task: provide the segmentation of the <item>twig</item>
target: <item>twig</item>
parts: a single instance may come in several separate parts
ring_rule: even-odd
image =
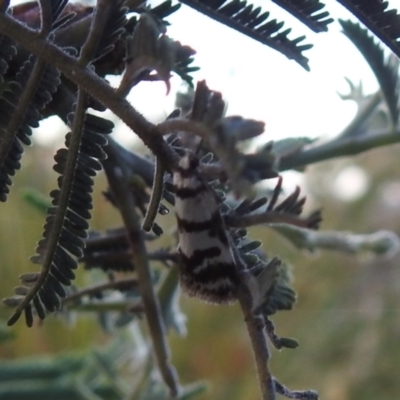
[[[205,124],[191,120],[180,118],[168,119],[164,121],[157,125],[157,130],[161,135],[165,135],[170,134],[176,132],[182,132],[195,134],[203,139],[209,139],[213,132],[212,129],[208,128]]]
[[[124,249],[120,250],[109,250],[101,251],[101,250],[86,254],[79,260],[90,265],[99,264],[100,266],[112,263],[116,264],[119,263],[124,263],[132,261],[132,254],[130,249]],[[178,253],[170,253],[166,250],[161,249],[159,250],[148,254],[148,259],[154,261],[159,261],[163,263],[167,261],[178,262]]]
[[[229,215],[225,217],[225,221],[228,226],[234,228],[243,228],[263,224],[270,224],[275,223],[288,224],[296,226],[302,228],[308,228],[308,219],[286,213],[280,213],[272,211],[264,211],[266,212],[257,213],[248,215],[240,216]]]
[[[275,348],[279,350],[285,347],[287,348],[291,348],[292,349],[298,347],[298,342],[295,340],[290,338],[280,337],[275,333],[275,327],[273,323],[268,317],[264,316],[265,329],[268,336],[271,342]]]
[[[126,228],[129,242],[132,252],[132,260],[136,268],[141,296],[145,310],[146,318],[153,344],[156,357],[161,374],[173,397],[177,397],[180,390],[176,371],[170,363],[170,353],[166,339],[166,331],[159,302],[154,290],[150,272],[146,250],[142,233],[140,227],[140,222],[135,209],[135,201],[134,197],[128,188],[128,178],[119,167],[115,163],[111,162],[106,169],[106,172],[110,186],[114,194]]]
[[[264,324],[263,317],[255,315],[253,308],[253,300],[246,281],[248,275],[248,270],[237,250],[233,248],[235,255],[237,273],[240,278],[236,293],[244,318],[251,343],[257,371],[261,395],[261,400],[276,400],[275,387],[273,382],[273,378],[269,370],[269,361],[270,357],[267,340],[264,331]]]
[[[260,389],[261,390],[262,400],[276,400],[275,391],[275,387],[273,382],[273,378],[269,370],[268,364],[270,356],[262,322],[259,318],[255,317],[252,311],[252,300],[247,288],[244,284],[239,285],[237,296],[242,310],[251,342],[257,370]]]
[[[318,393],[312,390],[302,391],[292,391],[278,381],[274,378],[273,377],[273,382],[276,389],[276,392],[290,399],[309,400],[318,400]]]
[[[85,249],[85,254],[95,252],[102,252],[106,251],[110,249],[119,248],[128,246],[128,242],[126,238],[126,234],[124,228],[115,228],[115,229],[107,231],[98,235],[93,235],[88,237],[85,241],[86,246]],[[147,234],[147,233],[143,235],[145,240],[153,240],[157,237],[153,234]]]
[[[147,210],[146,214],[142,223],[142,229],[147,232],[150,231],[156,217],[162,197],[163,191],[163,186],[164,170],[160,162],[156,156],[155,163],[155,171],[154,175],[152,191],[150,201]]]
[[[312,251],[319,249],[333,250],[353,254],[359,253],[363,251],[373,253],[376,255],[385,255],[392,254],[400,248],[400,241],[398,237],[394,232],[382,230],[369,234],[354,234],[349,232],[331,231],[314,231],[309,229],[305,229],[278,223],[276,224],[271,224],[270,227],[278,232],[292,242],[297,248]]]
[[[120,279],[112,281],[109,281],[87,287],[74,293],[63,299],[63,304],[70,303],[75,301],[85,296],[91,296],[99,293],[105,290],[111,289],[118,290],[125,290],[131,288],[137,287],[137,279],[131,278],[127,278],[125,279]]]
[[[355,136],[343,138],[338,138],[323,144],[302,151],[297,153],[293,153],[285,157],[281,158],[280,163],[278,167],[280,171],[299,168],[311,164],[334,158],[346,156],[353,156],[372,149],[400,142],[400,131],[386,130],[380,130],[359,136]]]
[[[68,310],[72,310],[82,312],[128,312],[133,314],[138,313],[144,313],[144,309],[143,304],[133,300],[122,300],[120,301],[102,301],[78,303],[72,303],[67,306]]]

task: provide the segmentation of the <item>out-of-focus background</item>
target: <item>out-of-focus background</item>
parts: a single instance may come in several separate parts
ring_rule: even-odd
[[[294,286],[299,296],[294,311],[278,313],[273,319],[279,335],[296,338],[301,344],[296,350],[272,351],[272,372],[292,389],[315,388],[324,400],[386,400],[398,398],[400,391],[400,273],[399,256],[377,258],[365,253],[357,256],[325,251],[314,254],[299,252],[290,243],[267,228],[251,229],[251,236],[263,241],[265,250],[270,254],[279,256],[293,267]],[[306,34],[315,47],[309,52],[311,72],[306,72],[280,55],[186,9],[172,18],[171,36],[199,50],[197,65],[203,67],[198,78],[206,78],[211,88],[223,91],[229,104],[228,113],[265,120],[267,128],[266,140],[298,135],[329,136],[340,133],[355,111],[355,104],[340,99],[336,91],[343,93],[349,90],[344,77],[348,77],[356,83],[361,79],[367,93],[377,89],[371,73],[354,48],[336,31],[319,36]],[[394,145],[351,158],[345,158],[317,164],[306,169],[305,174],[291,173],[285,178],[289,186],[298,181],[308,197],[307,208],[323,207],[322,229],[369,233],[382,229],[400,232],[400,200],[399,145]],[[256,399],[258,390],[251,350],[238,306],[212,306],[182,296],[182,308],[187,316],[187,336],[170,335],[174,363],[183,381],[208,380],[211,390],[197,398],[228,400]],[[41,234],[44,217],[23,199],[23,191],[32,188],[46,195],[54,187],[56,176],[52,169],[54,150],[63,142],[62,127],[55,119],[44,122],[34,146],[27,150],[23,160],[23,169],[16,177],[8,202],[0,206],[0,297],[9,297],[20,273],[36,270],[28,260]],[[1,334],[12,333],[14,338],[0,345],[0,361],[57,354],[87,350],[93,347],[104,347],[111,340],[91,315],[80,314],[69,324],[61,317],[49,317],[43,325],[28,329],[21,322],[10,330],[1,330]],[[165,98],[165,86],[145,84],[131,93],[131,101],[155,120],[164,118],[173,107],[174,93]],[[105,176],[101,174],[97,177],[92,228],[99,230],[120,226],[120,217],[100,193],[106,189]],[[116,136],[133,148],[141,149],[124,127],[117,125]],[[90,284],[92,275],[80,269],[76,285]],[[157,220],[166,232],[174,222],[172,215]],[[331,0],[328,4],[332,13],[345,13]],[[0,307],[0,321],[6,321],[10,311]],[[167,234],[160,242],[164,245],[173,244]],[[176,80],[174,89],[180,88]]]

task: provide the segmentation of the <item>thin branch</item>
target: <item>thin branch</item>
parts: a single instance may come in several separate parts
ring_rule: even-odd
[[[276,392],[290,399],[307,400],[318,400],[318,393],[312,390],[302,391],[293,391],[289,389],[274,378],[273,379],[274,385],[276,389]]]
[[[266,211],[264,212],[241,216],[229,215],[225,217],[225,221],[228,226],[234,228],[244,228],[248,227],[262,224],[283,223],[292,225],[303,228],[309,228],[309,222],[307,218],[303,218],[296,215],[285,213],[280,213],[272,211]]]
[[[100,301],[92,302],[76,303],[72,303],[67,306],[68,310],[72,310],[82,312],[89,312],[93,313],[98,312],[128,312],[133,314],[138,313],[144,313],[144,309],[143,304],[133,300],[123,300],[121,301]]]
[[[246,286],[243,284],[239,286],[237,295],[242,312],[244,317],[251,342],[256,365],[260,389],[262,397],[260,398],[263,400],[276,400],[275,387],[273,382],[273,378],[269,370],[269,362],[270,356],[263,325],[261,320],[255,316],[252,310],[252,301],[251,296]]]
[[[127,232],[129,244],[132,250],[132,259],[136,269],[142,299],[145,310],[146,318],[148,325],[160,371],[163,378],[170,390],[171,396],[177,397],[180,390],[176,372],[170,362],[170,353],[166,339],[166,331],[159,302],[154,290],[146,250],[138,216],[135,209],[135,201],[134,197],[128,188],[127,177],[123,173],[121,169],[114,164],[109,166],[106,170],[109,183],[117,201]]]
[[[295,340],[290,338],[280,337],[275,333],[275,328],[273,323],[270,319],[265,316],[264,317],[265,329],[268,336],[271,342],[275,348],[279,350],[283,348],[289,348],[293,349],[297,347],[298,347],[298,342]]]
[[[112,281],[103,282],[99,284],[92,285],[73,293],[64,299],[63,300],[63,304],[74,302],[80,299],[85,296],[92,296],[102,292],[109,289],[116,290],[125,290],[129,288],[136,288],[138,283],[137,284],[137,279],[133,278],[128,278],[124,279],[120,279]]]
[[[79,260],[86,263],[91,266],[97,264],[100,266],[109,264],[113,263],[115,264],[127,262],[132,261],[132,254],[130,249],[115,250],[109,249],[103,250],[96,250],[92,253],[90,252],[84,255],[85,256]],[[148,259],[154,261],[159,261],[163,263],[168,261],[177,262],[178,260],[178,253],[171,253],[166,249],[161,249],[154,252],[148,253]]]
[[[157,125],[158,132],[163,135],[167,135],[176,132],[182,132],[195,134],[203,139],[208,140],[213,133],[213,131],[204,124],[196,121],[180,118],[174,118],[172,119],[168,119],[162,122]]]
[[[155,219],[156,218],[163,192],[163,186],[164,170],[160,162],[156,156],[155,163],[155,171],[154,175],[152,191],[150,201],[147,210],[146,214],[142,223],[142,229],[147,232],[151,229]]]
[[[275,387],[273,382],[273,378],[269,370],[269,365],[270,355],[266,336],[264,332],[264,324],[263,317],[259,315],[255,315],[253,308],[253,299],[249,289],[248,274],[248,270],[247,266],[243,261],[239,254],[237,249],[233,247],[235,258],[236,274],[240,277],[236,292],[236,295],[243,314],[251,344],[255,361],[261,395],[261,400],[276,400]]]
[[[291,169],[295,169],[303,167],[307,165],[338,157],[351,156],[379,147],[385,146],[400,142],[400,130],[395,131],[391,130],[380,130],[360,136],[343,138],[338,138],[323,144],[302,151],[297,153],[293,153],[286,157],[282,157],[280,161],[279,170],[284,171]]]
[[[107,231],[102,234],[89,236],[85,241],[86,246],[85,249],[85,257],[87,252],[89,254],[95,251],[107,251],[116,247],[123,246],[128,246],[128,242],[126,238],[126,234],[124,228],[116,228],[111,231]],[[144,233],[144,240],[153,240],[157,238],[154,234],[150,234]]]
[[[352,254],[356,254],[364,251],[372,253],[376,255],[385,255],[392,254],[400,248],[400,242],[399,238],[394,232],[382,230],[369,234],[353,234],[348,232],[332,231],[315,231],[278,223],[279,224],[271,224],[270,227],[278,232],[294,244],[297,248],[312,251],[320,249],[339,251]]]

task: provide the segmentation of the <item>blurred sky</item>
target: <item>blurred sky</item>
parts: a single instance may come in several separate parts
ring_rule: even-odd
[[[351,43],[342,35],[338,23],[331,24],[329,33],[315,34],[306,28],[289,14],[271,2],[258,0],[253,3],[269,10],[272,17],[286,22],[286,26],[292,28],[291,38],[306,35],[305,43],[313,43],[315,47],[304,53],[310,60],[311,72],[307,72],[294,61],[290,61],[283,55],[203,16],[187,7],[182,7],[181,11],[171,18],[172,25],[168,32],[174,37],[192,46],[198,53],[196,60],[202,69],[197,76],[206,79],[211,88],[221,90],[229,103],[229,114],[240,114],[244,116],[264,120],[267,125],[267,134],[273,138],[295,135],[317,136],[323,134],[332,134],[343,128],[355,111],[354,104],[340,100],[337,91],[345,93],[349,89],[344,79],[345,76],[356,82],[362,80],[367,91],[372,91],[378,88],[368,67]],[[334,17],[348,18],[348,13],[334,1],[330,0],[328,9]]]

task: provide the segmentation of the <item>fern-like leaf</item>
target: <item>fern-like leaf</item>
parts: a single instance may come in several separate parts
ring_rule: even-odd
[[[68,286],[75,277],[74,271],[77,267],[77,258],[83,257],[83,250],[89,225],[87,220],[91,218],[93,182],[92,177],[102,168],[98,159],[106,156],[102,148],[107,142],[104,136],[110,133],[114,125],[108,120],[86,113],[82,128],[82,135],[79,150],[76,156],[76,162],[70,159],[71,134],[67,134],[66,143],[67,149],[60,149],[55,156],[55,171],[61,174],[58,180],[59,189],[54,190],[50,193],[53,206],[49,209],[44,229],[43,238],[38,244],[35,255],[31,260],[42,265],[42,269],[36,276],[33,285],[29,285],[21,278],[27,293],[22,297],[23,290],[19,289],[19,296],[3,300],[6,305],[18,303],[15,312],[7,324],[13,325],[24,311],[27,325],[31,327],[33,320],[32,313],[34,309],[41,320],[45,317],[46,311],[55,312],[61,305],[61,298],[66,296],[64,285]],[[73,174],[66,174],[71,165],[75,166]],[[69,118],[70,122],[74,119],[72,113]]]
[[[94,60],[101,58],[112,50],[113,50],[115,42],[119,39],[124,32],[126,23],[127,22],[126,15],[127,10],[124,6],[125,0],[115,0],[109,13],[108,12],[107,20],[104,27],[102,35],[97,46],[97,52],[95,53]]]
[[[382,48],[367,31],[358,24],[348,20],[339,20],[344,33],[354,44],[359,50],[369,64],[375,75],[378,81],[385,99],[388,106],[393,126],[397,126],[400,113],[399,104],[400,88],[399,65],[398,59],[391,57],[385,58],[384,50]]]
[[[400,58],[400,14],[394,9],[388,9],[388,2],[380,0],[337,0],[351,12],[371,31],[381,40]]]
[[[116,231],[114,230],[102,235],[96,232],[90,232],[89,236],[86,240],[86,245],[84,255],[82,259],[85,269],[100,268],[105,271],[133,271],[133,267],[131,254],[129,250],[129,246],[126,237],[126,232],[120,230]]]
[[[334,21],[332,17],[331,19],[328,11],[321,11],[326,5],[318,0],[271,0],[286,10],[311,29],[315,32],[326,32],[328,29],[328,25]]]
[[[68,3],[68,0],[64,0],[46,1],[39,1],[40,6],[41,26],[41,35],[47,35],[51,31],[53,31],[58,28],[65,23],[67,19],[71,18],[72,14],[66,15],[63,18],[59,18]]]
[[[152,8],[147,8],[145,9],[149,12],[160,21],[165,25],[169,25],[169,23],[164,20],[167,17],[175,12],[179,9],[181,5],[178,3],[179,4],[172,5],[172,1],[171,0],[167,0],[157,6],[156,6]]]
[[[189,86],[193,87],[193,78],[190,74],[198,70],[201,68],[191,65],[194,60],[194,56],[196,52],[190,47],[185,45],[181,45],[179,42],[175,42],[176,44],[175,62],[172,70],[183,80],[189,84]]]
[[[113,229],[101,234],[100,232],[91,231],[85,240],[86,244],[83,257],[81,260],[84,264],[85,269],[90,269],[99,268],[105,271],[133,271],[134,267],[131,253],[124,228]],[[150,260],[155,260],[160,261],[176,259],[176,255],[170,253],[169,250],[161,249],[156,252],[148,255]],[[145,233],[144,237],[146,241],[156,240],[157,236],[151,233]]]
[[[8,68],[8,63],[16,53],[16,49],[12,41],[8,37],[4,36],[0,36],[0,85],[4,80],[4,75],[6,72]]]
[[[261,249],[262,242],[257,240],[253,241],[247,238],[247,231],[242,229],[229,231],[233,240],[241,259],[246,265],[247,269],[258,279],[265,293],[265,297],[261,303],[258,311],[266,316],[271,315],[281,310],[291,310],[296,299],[296,295],[290,284],[290,275],[288,271],[288,267],[281,262],[277,257],[269,259]],[[251,212],[261,207],[266,204],[267,199],[263,197],[256,200],[246,199],[234,210],[237,215],[244,212]]]
[[[225,221],[228,227],[234,227],[238,228],[245,227],[267,223],[284,223],[309,229],[318,229],[322,220],[320,210],[315,211],[307,217],[301,217],[306,198],[300,196],[300,190],[298,187],[288,196],[283,201],[278,202],[281,193],[282,185],[282,178],[279,177],[278,182],[272,193],[270,199],[263,197],[256,199],[252,198],[246,199],[233,210],[228,210],[225,217]],[[259,210],[266,204],[264,211]]]
[[[213,19],[242,33],[280,52],[290,59],[294,59],[298,63],[307,70],[309,70],[308,62],[308,58],[303,55],[302,52],[311,48],[313,45],[299,45],[305,38],[304,36],[293,39],[288,39],[291,29],[282,30],[284,23],[274,19],[264,22],[270,17],[270,12],[261,12],[261,7],[255,7],[246,0],[182,0],[183,3],[191,7]]]
[[[17,75],[16,82],[12,82],[8,84],[7,88],[0,99],[0,108],[2,111],[0,117],[0,134],[2,141],[0,148],[0,201],[6,201],[10,186],[12,182],[10,177],[14,175],[16,171],[21,168],[20,160],[23,153],[23,148],[21,144],[30,145],[31,127],[38,127],[38,122],[40,119],[40,112],[52,98],[52,93],[54,93],[60,83],[59,73],[54,67],[46,66],[39,61],[35,63],[33,55],[25,63]]]
[[[261,312],[266,316],[272,315],[279,311],[284,310],[291,310],[296,300],[296,293],[290,285],[290,276],[288,272],[288,268],[285,264],[280,264],[278,268],[278,274],[277,279],[270,292],[266,302],[262,307]]]
[[[68,117],[72,130],[66,137],[66,149],[61,149],[56,153],[54,170],[61,175],[58,180],[59,189],[53,190],[51,194],[53,207],[49,209],[42,240],[37,244],[37,254],[31,261],[41,264],[41,269],[34,284],[30,287],[25,285],[19,291],[20,297],[15,311],[8,324],[13,325],[24,311],[27,325],[31,326],[33,322],[33,306],[39,318],[44,319],[46,311],[53,312],[61,307],[61,298],[67,296],[63,285],[69,285],[74,277],[73,270],[77,268],[76,258],[82,258],[88,224],[87,220],[91,218],[93,177],[102,166],[98,160],[106,157],[103,147],[108,143],[104,135],[110,133],[114,125],[109,121],[86,112],[87,107],[92,103],[99,109],[97,102],[88,101],[88,97],[83,91],[78,91],[76,109]],[[122,9],[122,0],[110,5],[111,12],[105,13],[106,9],[97,9],[89,36],[81,51],[80,62],[84,65],[92,62],[96,53],[99,58],[110,50],[114,42],[122,34],[121,25],[125,23],[125,9]],[[101,32],[95,27],[104,23],[108,27]]]
[[[278,204],[278,199],[281,192],[282,184],[282,179],[280,176],[278,182],[274,190],[271,198],[266,209],[266,212],[271,212],[285,216],[299,216],[302,214],[304,205],[306,200],[306,197],[300,197],[300,188],[298,187],[288,196],[284,200]],[[299,225],[303,225],[303,227],[311,229],[318,229],[322,219],[320,210],[317,210],[307,217],[298,221]],[[295,225],[298,223],[294,223]]]
[[[181,4],[178,3],[173,5],[171,0],[167,0],[158,5],[154,7],[148,4],[144,5],[142,4],[137,7],[133,7],[131,10],[139,14],[145,13],[150,14],[155,21],[157,21],[157,25],[162,29],[160,29],[164,34],[166,30],[165,27],[171,25],[165,18],[172,14],[181,8]],[[132,16],[129,20],[126,26],[126,30],[130,33],[134,31],[138,22],[138,18],[136,16]]]

